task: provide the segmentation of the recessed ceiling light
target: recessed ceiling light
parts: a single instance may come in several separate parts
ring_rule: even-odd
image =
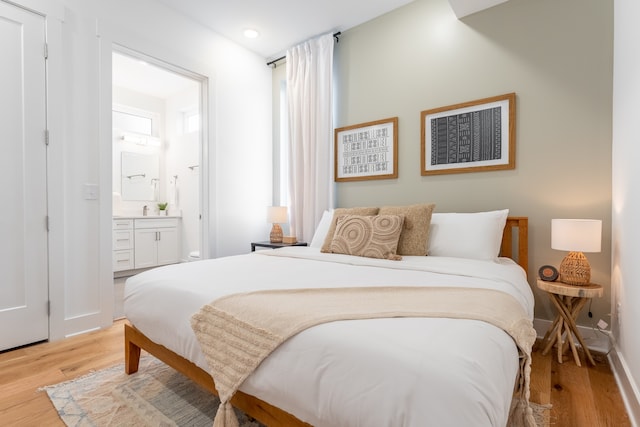
[[[259,32],[257,30],[253,29],[245,29],[244,31],[244,35],[246,38],[250,38],[253,39],[258,37],[259,36]]]

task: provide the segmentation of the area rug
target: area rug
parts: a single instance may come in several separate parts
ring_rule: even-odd
[[[105,427],[126,426],[211,426],[220,400],[171,367],[150,356],[141,357],[139,370],[136,374],[126,375],[123,363],[76,379],[44,388],[63,422],[68,426],[80,427],[89,426]],[[263,427],[257,421],[249,419],[244,413],[236,410],[241,427]]]
[[[219,402],[217,397],[208,392],[186,377],[169,366],[150,356],[143,356],[140,361],[140,370],[135,374],[129,375],[125,374],[123,364],[97,371],[76,379],[44,388],[62,420],[67,426],[80,427],[90,426],[103,427],[130,426],[184,426],[195,427],[202,426],[211,427]],[[542,405],[532,404],[539,427],[550,426],[549,413],[550,405]],[[263,427],[262,423],[249,419],[242,411],[235,410],[241,427]]]

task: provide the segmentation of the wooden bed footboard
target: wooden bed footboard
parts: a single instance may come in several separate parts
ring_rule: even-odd
[[[154,342],[133,326],[124,324],[125,352],[125,372],[129,375],[138,371],[141,350],[145,350],[150,354],[183,374],[213,394],[218,395],[213,379],[207,372],[196,365],[165,347]],[[268,426],[299,427],[312,427],[289,413],[251,395],[238,391],[231,400],[231,404],[255,419]]]

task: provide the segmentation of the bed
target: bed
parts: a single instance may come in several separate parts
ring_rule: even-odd
[[[352,426],[388,425],[399,426],[450,425],[505,426],[521,362],[515,341],[501,329],[478,320],[425,317],[408,317],[339,321],[326,323],[306,329],[283,343],[244,382],[230,401],[234,406],[268,426]],[[403,256],[400,261],[321,252],[317,245],[281,249],[162,267],[128,278],[125,293],[125,313],[131,324],[125,326],[125,369],[129,374],[137,371],[142,348],[213,393],[218,394],[205,357],[191,327],[190,319],[204,305],[224,295],[266,289],[397,286],[423,286],[497,289],[510,295],[521,304],[529,318],[533,319],[533,296],[527,282],[527,218],[504,216],[499,235],[500,257],[488,260],[443,256]],[[456,227],[455,233],[467,232]]]

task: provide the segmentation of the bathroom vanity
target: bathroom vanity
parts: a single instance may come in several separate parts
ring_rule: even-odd
[[[148,216],[138,217],[113,217],[113,272],[141,269],[180,262],[179,233],[180,217]]]

